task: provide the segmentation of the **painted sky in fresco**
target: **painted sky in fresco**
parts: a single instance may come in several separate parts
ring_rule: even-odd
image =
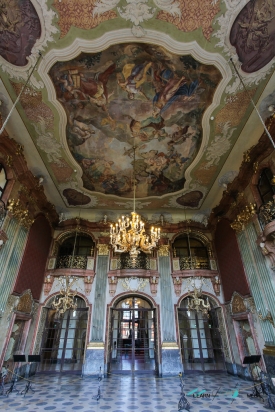
[[[74,158],[83,170],[83,183],[85,188],[92,191],[126,197],[133,197],[133,145],[136,144],[136,196],[140,198],[151,196],[158,196],[179,191],[184,187],[186,170],[196,157],[202,140],[202,117],[205,110],[211,103],[217,86],[221,79],[221,74],[214,66],[202,64],[190,56],[173,55],[161,47],[135,43],[112,46],[99,54],[82,54],[75,59],[68,62],[57,62],[52,68],[49,73],[55,87],[57,98],[64,108],[67,115],[66,135],[68,146]]]

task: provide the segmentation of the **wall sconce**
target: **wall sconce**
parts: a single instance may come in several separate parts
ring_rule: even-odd
[[[1,238],[0,241],[0,251],[2,247],[4,243],[4,242]]]
[[[268,310],[267,309],[267,314],[264,318],[260,310],[258,310],[258,316],[260,320],[265,321],[269,321],[275,329],[275,327],[274,320],[272,316],[270,311]]]

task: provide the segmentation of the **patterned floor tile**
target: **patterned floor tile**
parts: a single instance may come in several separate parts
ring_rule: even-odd
[[[124,412],[128,411],[143,412],[177,412],[181,393],[179,377],[160,378],[146,377],[113,376],[100,382],[95,378],[87,377],[53,376],[37,375],[33,380],[32,386],[35,392],[28,391],[24,397],[21,393],[25,389],[26,381],[21,381],[17,383],[18,392],[13,392],[7,396],[0,396],[0,410],[8,412],[42,412],[46,411],[63,412],[79,411],[84,412]],[[197,389],[194,395],[190,394],[187,398],[191,406],[191,412],[246,412],[261,412],[265,411],[263,402],[256,398],[248,399],[247,394],[251,393],[251,382],[247,382],[228,374],[184,376],[184,390],[185,394]],[[236,399],[232,399],[232,395],[238,387],[239,393]],[[196,397],[196,393],[205,390],[204,396]],[[100,399],[96,399],[100,386]],[[6,384],[6,389],[10,388]]]

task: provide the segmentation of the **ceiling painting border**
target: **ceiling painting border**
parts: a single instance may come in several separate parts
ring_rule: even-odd
[[[57,49],[52,49],[45,55],[38,68],[38,73],[43,81],[47,90],[49,102],[54,106],[60,116],[59,129],[58,133],[60,138],[60,142],[68,157],[74,169],[78,171],[76,178],[77,182],[82,186],[82,181],[79,175],[82,171],[79,165],[77,165],[72,155],[67,148],[66,133],[65,134],[67,120],[65,111],[56,98],[56,92],[48,73],[53,65],[58,61],[68,61],[78,56],[81,52],[88,53],[95,53],[103,51],[114,44],[125,43],[125,38],[127,38],[129,43],[141,43],[154,44],[165,48],[168,52],[176,54],[190,54],[199,61],[205,64],[215,65],[222,75],[222,79],[216,90],[212,103],[206,110],[203,116],[202,121],[203,139],[198,153],[192,164],[188,168],[185,175],[186,179],[186,184],[185,189],[189,188],[191,180],[190,175],[191,171],[198,163],[201,159],[207,146],[210,135],[210,127],[209,120],[210,116],[219,105],[225,87],[232,80],[232,71],[225,59],[221,55],[203,50],[196,41],[185,44],[172,39],[167,35],[160,36],[159,32],[148,30],[146,37],[139,39],[133,36],[130,29],[124,29],[107,33],[97,39],[93,40],[76,39],[71,45],[61,50]],[[171,196],[171,194],[160,196],[152,196],[146,197],[146,200],[155,199],[163,199]],[[89,190],[82,188],[85,192],[91,194]],[[173,194],[183,192],[181,190]],[[111,195],[106,195],[109,199]],[[125,203],[129,200],[125,198]]]

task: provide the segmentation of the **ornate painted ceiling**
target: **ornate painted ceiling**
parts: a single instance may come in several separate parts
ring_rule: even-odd
[[[267,118],[269,105],[275,101],[274,51],[275,47],[275,0],[238,1],[234,0],[48,0],[0,0],[0,49],[1,77],[0,90],[1,112],[3,121],[24,85],[27,84],[6,128],[10,136],[23,145],[28,165],[34,175],[42,177],[46,195],[59,211],[73,217],[81,210],[82,217],[99,220],[106,213],[110,218],[133,209],[133,188],[136,180],[136,210],[152,221],[162,214],[166,220],[175,222],[184,220],[186,214],[194,220],[205,223],[213,208],[219,203],[224,189],[237,175],[245,151],[256,144],[263,131],[262,125],[251,103],[251,97],[258,106],[263,119]],[[236,67],[246,86],[247,91],[243,88],[232,62]],[[132,175],[135,164],[135,181]]]

